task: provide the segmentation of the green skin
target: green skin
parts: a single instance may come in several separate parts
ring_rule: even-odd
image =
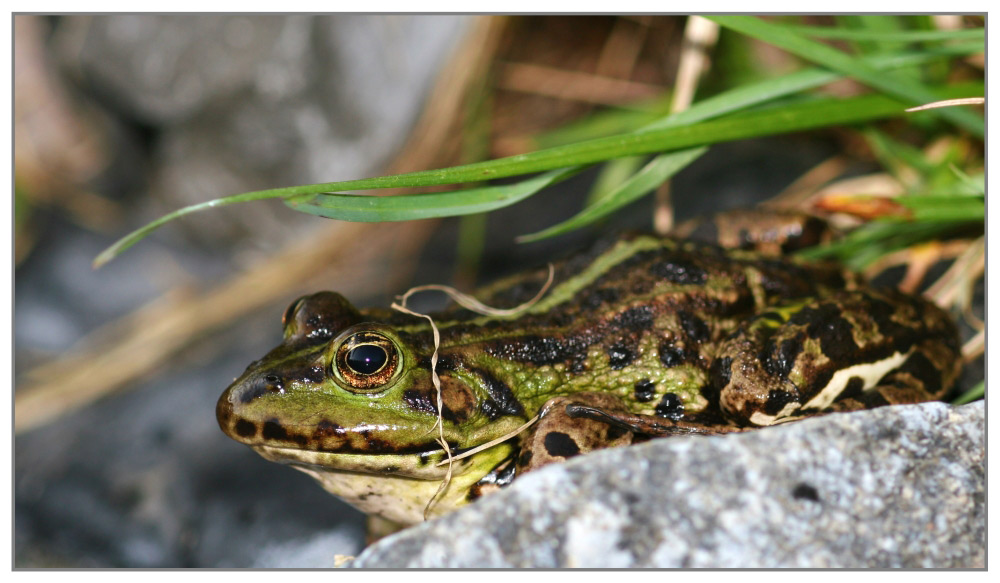
[[[326,291],[299,299],[284,315],[284,342],[250,367],[221,395],[216,412],[222,431],[273,461],[290,464],[318,479],[326,489],[368,513],[403,525],[450,511],[538,467],[595,449],[669,435],[741,431],[823,413],[938,399],[948,391],[958,376],[959,346],[955,327],[946,314],[929,302],[896,292],[870,289],[838,267],[666,238],[631,236],[595,248],[555,266],[555,282],[542,299],[517,317],[478,316],[459,309],[433,316],[442,336],[437,369],[442,384],[442,434],[455,454],[510,434],[539,415],[533,426],[499,444],[454,462],[446,489],[429,506],[447,473],[446,457],[437,441],[438,395],[431,378],[432,333],[424,319],[385,310],[357,310],[340,295]],[[544,268],[504,280],[476,294],[486,305],[515,306],[537,294],[548,274]],[[375,355],[367,366],[359,358]]]

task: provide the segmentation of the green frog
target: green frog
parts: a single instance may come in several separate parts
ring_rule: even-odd
[[[796,236],[779,239],[765,224],[778,215],[770,213],[755,218],[709,222],[688,231],[727,240],[727,248],[693,238],[629,235],[607,240],[554,266],[554,279],[546,295],[517,315],[485,316],[458,307],[432,316],[441,336],[436,365],[440,394],[432,380],[433,333],[426,320],[387,309],[357,309],[338,293],[321,292],[295,300],[283,315],[283,342],[239,376],[218,400],[217,417],[223,432],[272,461],[288,464],[316,478],[327,490],[367,513],[404,526],[455,509],[504,486],[525,473],[600,448],[620,446],[660,437],[731,433],[778,424],[820,414],[939,399],[951,388],[961,370],[957,329],[947,314],[927,300],[890,289],[876,289],[832,262],[808,262],[781,252],[816,239],[809,218],[781,227]],[[550,271],[542,268],[499,281],[475,294],[486,305],[509,308],[533,297],[545,284]],[[740,236],[721,237],[714,225],[736,226]],[[455,458],[452,462],[437,440],[440,433]]]

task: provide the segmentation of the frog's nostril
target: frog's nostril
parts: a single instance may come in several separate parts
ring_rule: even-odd
[[[246,404],[251,402],[261,396],[270,393],[284,393],[284,382],[282,378],[274,374],[269,374],[262,377],[258,376],[242,386],[237,392],[237,397],[240,403]]]

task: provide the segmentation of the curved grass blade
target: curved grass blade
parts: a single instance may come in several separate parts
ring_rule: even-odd
[[[584,165],[616,158],[690,148],[720,142],[738,140],[837,125],[865,122],[902,114],[904,105],[895,99],[880,95],[868,95],[846,99],[821,99],[765,111],[753,112],[681,127],[668,127],[611,136],[500,159],[441,169],[363,179],[261,190],[222,198],[186,207],[165,216],[127,235],[99,255],[94,264],[99,267],[166,222],[198,210],[242,202],[272,198],[295,198],[338,191],[430,186],[467,182],[478,182],[518,175]],[[945,97],[969,94],[968,86],[952,86],[943,91]]]
[[[315,195],[311,200],[293,199],[285,201],[291,208],[326,218],[363,222],[397,221],[445,217],[485,212],[514,204],[553,184],[561,181],[581,171],[581,166],[552,171],[509,185],[491,186],[439,193],[416,195],[380,196],[334,193]]]
[[[246,202],[283,197],[293,193],[287,193],[297,187],[282,188],[250,192],[212,200],[184,207],[161,217],[126,235],[104,250],[91,262],[94,269],[99,268],[166,223],[189,214],[211,208]]]
[[[905,101],[911,106],[945,99],[945,97],[910,79],[875,69],[862,59],[851,56],[825,44],[808,39],[787,26],[770,23],[755,17],[739,15],[714,15],[705,17],[726,27],[769,44],[777,46],[791,53],[858,80],[889,95]],[[984,120],[968,110],[956,109],[934,110],[941,116],[978,137],[985,137]]]
[[[565,233],[574,229],[591,223],[603,217],[655,189],[661,184],[707,151],[708,147],[700,147],[658,156],[648,163],[628,180],[617,188],[569,219],[538,232],[521,236],[516,239],[520,243],[536,241]]]

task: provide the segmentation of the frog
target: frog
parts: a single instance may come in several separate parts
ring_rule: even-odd
[[[323,291],[295,299],[282,316],[283,341],[234,380],[217,401],[216,414],[222,431],[268,460],[291,466],[315,478],[325,489],[374,518],[403,527],[447,513],[504,488],[523,475],[601,449],[633,445],[653,439],[724,435],[756,430],[821,415],[941,399],[954,386],[961,367],[959,336],[950,315],[926,298],[872,285],[834,261],[807,261],[791,252],[822,240],[813,217],[764,212],[750,218],[703,221],[678,237],[633,233],[609,237],[565,260],[498,280],[473,294],[484,304],[500,308],[522,305],[550,283],[544,294],[515,313],[477,313],[457,306],[431,315],[440,343],[426,319],[380,307],[358,309],[337,292]],[[719,237],[719,226],[740,231]]]

